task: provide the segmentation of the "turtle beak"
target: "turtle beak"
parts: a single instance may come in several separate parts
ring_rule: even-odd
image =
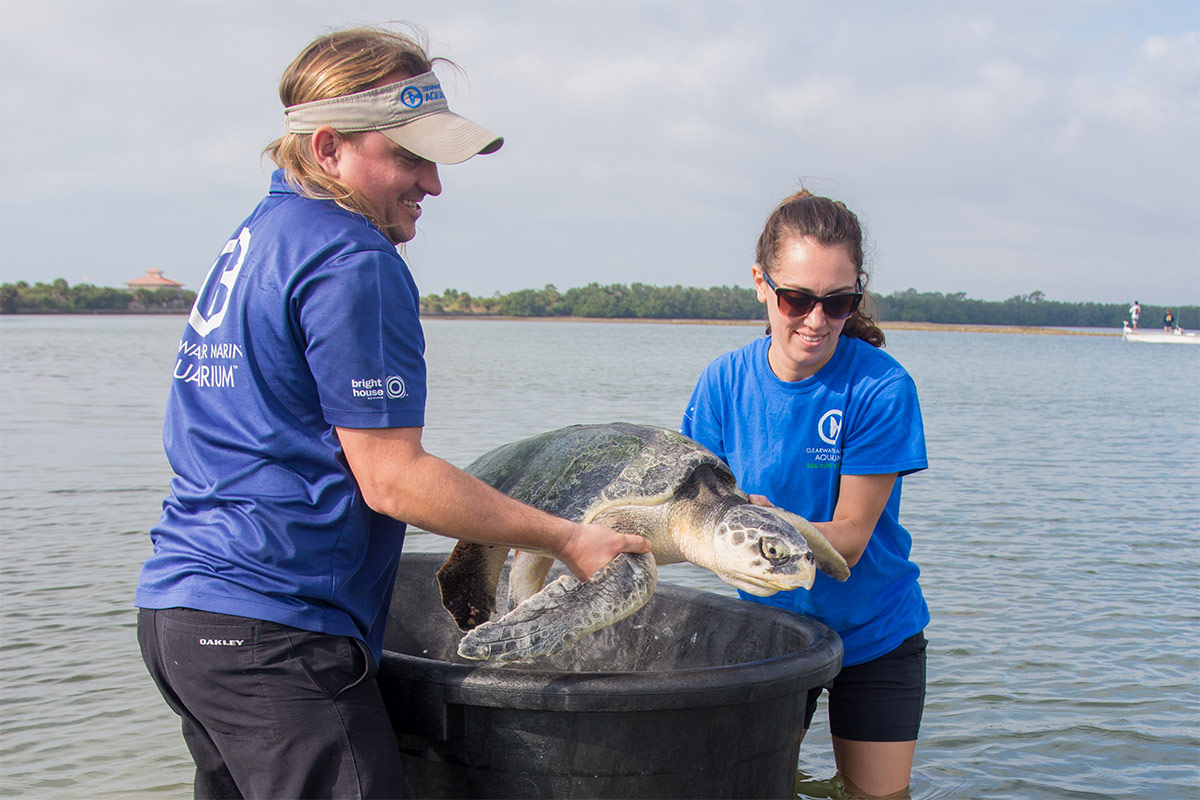
[[[760,542],[760,548],[770,564],[770,569],[752,574],[741,572],[733,574],[726,573],[719,576],[727,583],[750,594],[758,596],[768,596],[780,591],[788,591],[799,588],[810,589],[815,581],[816,569],[815,557],[811,551],[793,552],[781,557],[770,558],[766,554],[771,546]]]
[[[742,575],[720,575],[726,583],[755,596],[768,596],[780,591],[788,591],[799,588],[810,589],[814,583],[816,570],[813,562],[807,562],[807,568],[798,564],[798,568],[789,572],[775,575],[769,577]]]

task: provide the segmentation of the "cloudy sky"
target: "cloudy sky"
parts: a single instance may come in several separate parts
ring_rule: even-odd
[[[1200,5],[1195,2],[796,2],[748,1],[412,2],[4,0],[0,4],[0,279],[120,285],[154,267],[196,289],[228,236],[265,191],[269,166],[260,151],[283,130],[276,86],[283,68],[309,40],[333,28],[403,19],[424,27],[435,54],[456,60],[468,77],[441,72],[452,107],[506,136],[501,152],[442,170],[443,194],[426,201],[418,237],[405,250],[423,294],[455,288],[478,296],[555,284],[560,290],[593,282],[687,286],[748,285],[754,240],[772,205],[800,186],[847,201],[868,227],[874,289],[957,292],[992,301],[1039,290],[1056,300],[1200,304]]]

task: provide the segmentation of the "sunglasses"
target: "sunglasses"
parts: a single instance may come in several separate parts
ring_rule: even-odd
[[[793,318],[806,317],[819,302],[826,316],[835,320],[847,319],[858,308],[863,296],[861,278],[856,283],[856,291],[817,296],[802,290],[780,288],[774,283],[765,270],[760,270],[764,280],[776,295],[778,309],[784,315]]]

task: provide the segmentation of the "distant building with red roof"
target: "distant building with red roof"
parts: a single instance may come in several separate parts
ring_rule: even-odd
[[[184,284],[165,278],[161,269],[147,269],[145,275],[126,282],[125,285],[131,289],[135,289],[144,288],[148,289],[167,288],[181,288]]]

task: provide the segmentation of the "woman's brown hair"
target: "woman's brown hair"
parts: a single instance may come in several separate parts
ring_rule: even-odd
[[[885,342],[884,332],[875,324],[871,313],[877,313],[877,305],[866,289],[869,277],[864,268],[863,232],[857,216],[841,202],[814,195],[807,190],[803,190],[783,200],[774,210],[768,218],[756,245],[756,263],[770,275],[783,244],[793,239],[810,238],[827,247],[844,246],[856,266],[857,277],[863,288],[864,295],[863,302],[847,320],[841,335],[861,339],[876,347],[882,347]]]

